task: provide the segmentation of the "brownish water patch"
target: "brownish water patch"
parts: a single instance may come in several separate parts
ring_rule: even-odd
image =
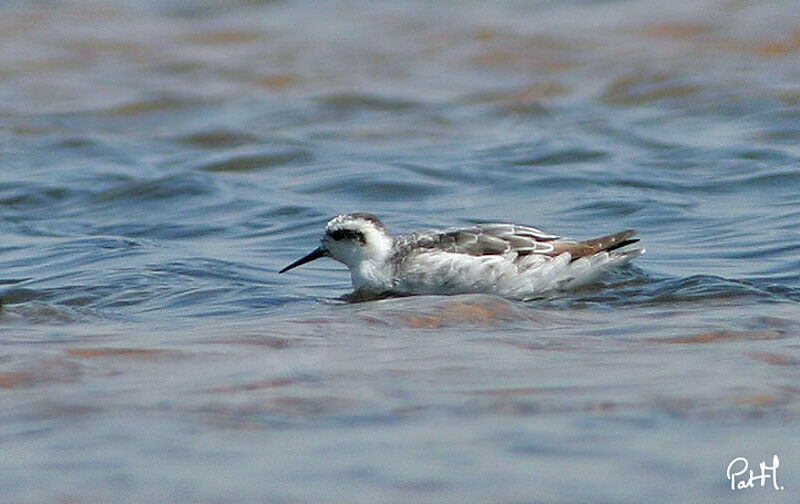
[[[676,344],[703,344],[725,342],[736,341],[759,340],[769,340],[780,339],[785,336],[779,331],[717,331],[715,332],[708,332],[696,335],[679,337],[665,338],[650,338],[646,340],[650,342]]]
[[[708,33],[712,31],[713,27],[707,24],[691,23],[662,23],[638,29],[635,31],[642,35],[649,37],[671,39],[683,39],[694,38]]]
[[[592,47],[587,43],[576,40],[567,41],[547,36],[522,36],[507,32],[502,32],[491,29],[481,29],[476,32],[474,39],[480,44],[477,53],[471,57],[471,62],[476,65],[490,67],[523,70],[537,70],[543,72],[562,72],[571,70],[582,64],[578,56]]]
[[[258,32],[242,31],[213,31],[209,32],[202,32],[190,35],[184,39],[191,43],[213,46],[241,44],[249,43],[263,38],[263,34]]]
[[[292,74],[283,73],[281,74],[276,74],[264,76],[258,78],[258,84],[263,87],[272,90],[282,90],[287,88],[294,87],[302,83],[302,79],[300,76]]]
[[[757,46],[756,49],[758,53],[762,56],[770,58],[773,57],[782,57],[800,51],[800,30],[796,30],[788,39],[781,41],[774,41],[765,43]]]
[[[72,348],[67,350],[67,354],[73,357],[88,358],[123,357],[150,360],[162,357],[174,357],[184,355],[180,352],[170,350],[138,348]]]
[[[742,406],[762,408],[775,406],[785,402],[785,399],[778,395],[767,393],[760,393],[739,398],[735,401],[738,405]]]
[[[86,39],[82,40],[77,40],[69,42],[68,46],[73,49],[80,52],[84,56],[94,57],[107,54],[118,55],[140,55],[146,53],[146,47],[140,44],[113,40],[105,40],[95,39],[93,40]]]
[[[587,406],[586,411],[594,413],[606,413],[611,411],[617,409],[619,405],[610,401],[601,401],[603,402],[594,403]]]
[[[466,392],[472,395],[474,395],[504,396],[502,397],[511,396],[529,395],[554,392],[553,388],[529,387],[511,387],[507,388],[503,388],[482,390],[474,390]]]
[[[0,389],[12,389],[30,385],[35,381],[35,377],[31,373],[23,372],[2,372],[0,375]]]
[[[800,360],[796,357],[788,355],[770,352],[759,351],[755,351],[748,354],[750,357],[758,361],[777,366],[796,366],[800,365]]]
[[[416,328],[437,328],[449,326],[462,326],[466,325],[482,327],[489,327],[504,322],[524,319],[521,315],[502,302],[498,301],[489,301],[487,302],[458,302],[448,303],[437,307],[435,313],[419,315],[415,314],[403,314],[395,315],[392,319],[407,327]]]
[[[291,378],[279,378],[275,379],[261,381],[229,386],[207,389],[202,392],[217,393],[225,394],[254,391],[271,390],[296,384],[308,382],[308,380]]]
[[[0,389],[10,389],[23,388],[45,383],[70,383],[75,381],[83,375],[82,368],[79,364],[62,359],[48,359],[31,363],[27,365],[24,371],[14,371],[0,372]]]

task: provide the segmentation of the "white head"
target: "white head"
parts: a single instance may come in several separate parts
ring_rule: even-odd
[[[375,267],[384,263],[391,251],[392,239],[382,222],[374,215],[366,213],[342,214],[330,220],[327,224],[320,246],[309,254],[291,264],[280,271],[281,273],[321,257],[330,257],[346,265],[355,276],[362,267],[369,264]]]

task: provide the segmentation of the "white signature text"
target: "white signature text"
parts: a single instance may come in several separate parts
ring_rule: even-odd
[[[767,465],[765,461],[760,462],[759,466],[760,470],[760,474],[755,474],[751,468],[748,472],[749,467],[749,463],[747,459],[743,457],[738,457],[732,460],[727,468],[726,474],[727,478],[730,482],[731,490],[738,490],[755,487],[755,482],[760,482],[760,486],[764,487],[767,480],[771,480],[772,485],[775,490],[784,490],[784,487],[779,485],[777,479],[777,470],[780,465],[779,457],[773,454],[772,465]]]

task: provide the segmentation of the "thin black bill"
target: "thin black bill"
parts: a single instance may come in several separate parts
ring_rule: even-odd
[[[319,247],[307,255],[292,263],[278,272],[279,274],[287,271],[296,267],[312,261],[325,256],[326,252],[320,247]]]

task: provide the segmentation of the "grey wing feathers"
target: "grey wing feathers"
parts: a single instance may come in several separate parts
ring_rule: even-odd
[[[639,241],[634,230],[630,230],[580,242],[564,240],[558,236],[545,233],[535,228],[510,224],[482,224],[469,228],[417,233],[398,238],[398,248],[402,255],[417,249],[440,250],[446,252],[465,254],[476,256],[495,255],[514,253],[520,258],[532,254],[556,256],[568,251],[574,260],[583,257],[587,257],[603,251],[609,252]]]
[[[409,248],[437,249],[448,252],[465,254],[477,256],[490,255],[498,255],[510,252],[515,252],[520,255],[526,255],[532,253],[550,253],[553,249],[553,241],[558,240],[558,236],[548,234],[534,228],[509,224],[481,224],[473,227],[436,232],[430,232],[414,234],[403,238]]]

